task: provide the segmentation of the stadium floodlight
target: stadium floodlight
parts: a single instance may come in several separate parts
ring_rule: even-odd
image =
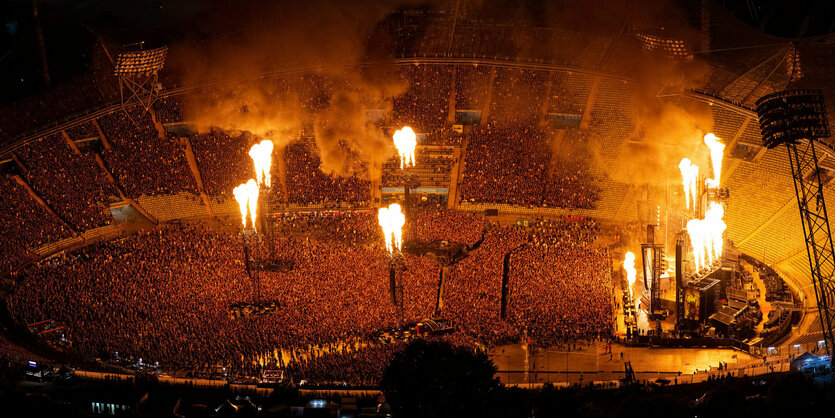
[[[158,97],[161,89],[158,80],[158,72],[163,68],[168,52],[168,47],[164,46],[156,49],[123,52],[118,55],[115,63],[114,74],[119,80],[121,103],[123,109],[129,118],[133,118],[128,109],[137,103],[143,110],[142,114],[150,111],[152,105]]]
[[[644,52],[661,54],[671,58],[687,61],[693,61],[693,54],[685,41],[681,39],[671,38],[645,32],[636,32],[635,36],[639,41]]]
[[[162,69],[164,65],[168,50],[167,46],[150,50],[125,52],[118,55],[116,60],[114,74],[118,76],[144,76],[149,75]]]
[[[830,134],[823,93],[819,90],[787,90],[770,94],[762,97],[756,103],[763,140],[765,146],[772,149],[779,145],[797,144],[801,139],[808,139],[827,138]]]
[[[759,99],[756,104],[764,145],[770,149],[782,144],[787,147],[806,246],[822,331],[828,353],[832,355],[835,348],[835,279],[835,254],[825,201],[823,183],[818,159],[815,151],[817,139],[828,137],[830,133],[822,90],[787,90],[770,94]]]

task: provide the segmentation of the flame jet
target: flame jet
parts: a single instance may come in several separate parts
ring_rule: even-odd
[[[723,155],[724,153],[725,145],[718,140],[720,139],[712,133],[709,133],[704,136],[704,143],[709,146],[714,178],[705,180],[711,188],[718,188],[720,185]]]
[[[679,165],[682,177],[682,181],[686,202],[686,206],[688,210],[691,209],[691,202],[694,210],[697,203],[699,169],[697,165],[692,164],[688,158],[683,158]]]
[[[256,184],[259,185],[264,184],[267,188],[271,188],[271,165],[272,159],[271,155],[274,147],[272,140],[264,140],[252,146],[249,152],[249,156],[252,158],[255,169],[256,177]]]
[[[386,248],[389,253],[393,253],[400,250],[402,243],[402,228],[405,224],[405,216],[401,211],[400,205],[395,203],[386,208],[380,208],[378,212],[378,222],[383,230],[386,244]]]
[[[635,254],[631,251],[625,253],[623,267],[627,274],[627,278],[629,290],[629,296],[631,302],[633,299],[633,286],[636,280],[637,272],[635,266]]]
[[[233,194],[239,206],[242,221],[242,225],[244,229],[246,228],[248,197],[247,184],[241,184],[233,190]]]
[[[396,131],[393,136],[394,143],[400,157],[401,163],[399,168],[403,169],[410,166],[414,168],[415,164],[416,135],[410,127],[406,126],[401,129]]]
[[[233,190],[233,194],[238,204],[240,209],[243,228],[245,229],[247,224],[247,215],[249,212],[252,224],[252,229],[256,231],[257,209],[257,205],[259,194],[259,189],[255,179],[250,179],[248,182],[240,185]]]

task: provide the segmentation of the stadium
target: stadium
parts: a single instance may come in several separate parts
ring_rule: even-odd
[[[9,99],[0,118],[0,210],[2,293],[0,356],[11,369],[33,376],[107,382],[149,379],[166,384],[276,391],[301,388],[318,400],[335,387],[343,398],[375,396],[392,381],[388,369],[417,341],[481,355],[491,362],[498,384],[530,390],[583,387],[605,392],[642,385],[687,387],[728,378],[769,378],[793,372],[819,382],[831,375],[834,260],[825,201],[834,202],[835,151],[825,107],[833,109],[835,40],[830,32],[781,38],[745,24],[722,1],[653,1],[628,12],[623,5],[558,2],[535,13],[505,13],[511,5],[463,1],[346,3],[311,15],[329,2],[277,7],[277,22],[208,2],[148,2],[106,12],[115,23],[144,6],[158,11],[136,17],[136,26],[118,31],[91,16],[93,40],[85,39],[83,72],[50,80],[47,60],[59,58],[40,37],[33,71],[45,86]],[[187,37],[181,23],[200,18],[216,29],[220,16],[241,26]],[[96,8],[86,3],[54,14],[93,16]]]

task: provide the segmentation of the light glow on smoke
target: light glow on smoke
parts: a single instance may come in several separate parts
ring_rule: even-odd
[[[249,156],[252,158],[255,169],[256,179],[256,184],[259,185],[264,184],[267,188],[271,188],[271,173],[270,175],[272,158],[271,156],[274,146],[272,140],[262,140],[261,142],[252,146],[249,152]]]
[[[415,167],[415,161],[416,134],[410,127],[406,126],[401,129],[396,131],[393,136],[394,143],[400,157],[400,168],[403,169],[408,166]]]
[[[402,243],[402,228],[405,224],[405,215],[401,212],[401,208],[399,204],[393,203],[387,208],[380,208],[378,212],[378,222],[383,230],[386,244],[386,248],[389,253],[393,253],[396,251],[400,251]]]

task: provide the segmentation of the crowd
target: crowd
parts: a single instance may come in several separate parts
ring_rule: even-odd
[[[143,358],[146,363],[158,362],[168,370],[215,370],[219,365],[234,370],[251,372],[257,360],[275,349],[305,348],[314,345],[371,338],[378,333],[395,325],[397,317],[389,289],[387,260],[383,248],[381,234],[365,245],[345,245],[342,240],[322,241],[287,234],[279,237],[274,248],[276,258],[293,262],[293,270],[280,272],[260,271],[261,299],[276,301],[279,307],[273,315],[232,319],[227,314],[228,305],[252,300],[252,282],[246,275],[241,241],[233,235],[196,226],[171,227],[143,233],[115,242],[98,244],[62,258],[52,259],[24,271],[22,283],[9,298],[9,310],[21,324],[50,319],[63,324],[71,324],[67,332],[74,353],[86,359],[123,357]],[[437,263],[425,257],[407,256],[404,283],[404,317],[413,321],[431,316],[435,309],[440,268]],[[269,251],[264,243],[254,249],[257,255]]]
[[[98,120],[108,140],[112,146],[112,150],[102,150],[102,156],[115,179],[128,197],[137,197],[143,195],[172,194],[183,192],[197,193],[197,188],[189,168],[182,146],[177,139],[167,136],[161,137],[148,114],[134,115],[134,121],[123,112],[119,111],[102,117]],[[134,109],[134,113],[140,112]]]
[[[508,320],[521,329],[525,329],[528,336],[535,338],[538,345],[546,347],[577,340],[611,336],[614,322],[613,283],[611,276],[611,258],[607,249],[591,245],[599,233],[593,221],[570,222],[558,221],[540,223],[534,227],[531,242],[511,254],[508,285],[509,289]]]
[[[92,138],[98,138],[98,131],[92,122],[87,122],[78,124],[66,129],[67,134],[71,139],[75,141],[87,139]]]
[[[55,134],[27,144],[14,153],[25,167],[24,176],[27,182],[50,207],[77,230],[82,231],[105,225],[112,219],[107,210],[110,197],[117,196],[116,190],[96,163],[94,157],[88,154],[75,155],[61,134]]]
[[[400,67],[401,77],[408,81],[409,87],[403,95],[393,98],[393,122],[395,126],[409,125],[417,132],[432,132],[444,129],[448,115],[448,105],[451,88],[452,68],[448,66],[438,65],[405,65]]]
[[[545,71],[508,68],[501,68],[496,70],[496,75],[493,87],[493,96],[490,105],[489,121],[502,124],[532,126],[537,122],[541,109],[544,96],[547,91],[546,84],[551,74]]]
[[[468,134],[464,173],[460,185],[462,198],[473,202],[486,203],[498,203],[532,207],[544,206],[570,208],[594,208],[598,198],[597,180],[589,171],[585,159],[574,157],[570,160],[562,157],[553,159],[545,132],[527,125],[489,125],[485,127],[471,129]]]
[[[24,188],[7,175],[1,175],[0,180],[0,192],[4,196],[0,201],[0,235],[3,239],[3,244],[0,250],[0,271],[8,271],[16,267],[30,256],[30,251],[43,245],[72,236],[72,231],[56,219],[35,201]]]
[[[302,142],[296,142],[288,145],[285,152],[285,157],[287,172],[288,201],[303,204],[315,204],[347,202],[360,206],[365,205],[370,201],[370,186],[368,181],[355,175],[343,176],[332,174],[327,174],[321,171],[319,155],[310,143]]]
[[[191,135],[189,139],[191,143],[193,151],[200,173],[205,192],[211,196],[232,198],[232,190],[255,176],[254,166],[251,158],[248,154],[251,145],[247,135],[241,134],[234,135],[218,129],[214,129],[205,133]],[[275,182],[278,183],[279,178],[275,176]],[[280,189],[280,184],[275,185]]]
[[[524,244],[527,240],[527,232],[520,228],[494,228],[487,231],[481,245],[462,260],[449,269],[449,274],[444,285],[443,304],[443,314],[455,323],[461,331],[488,344],[495,345],[515,341],[519,335],[518,330],[501,318],[504,257],[508,252]]]
[[[290,268],[254,270],[260,281],[260,299],[276,306],[265,315],[228,316],[229,307],[253,301],[253,283],[244,264],[244,241],[233,232],[238,225],[171,224],[114,241],[100,243],[29,267],[20,273],[18,284],[8,299],[9,312],[20,324],[51,320],[67,326],[66,335],[73,354],[85,359],[143,361],[180,376],[218,377],[221,369],[227,377],[255,376],[261,368],[286,368],[295,378],[319,382],[346,382],[359,385],[377,382],[386,360],[401,347],[396,342],[377,340],[378,335],[394,327],[399,318],[389,283],[389,262],[374,212],[289,214],[276,220],[274,242],[264,239],[247,243],[252,260],[270,260]],[[592,244],[600,232],[592,221],[565,220],[536,223],[531,228],[487,226],[478,216],[457,213],[427,212],[421,223],[439,239],[460,240],[474,247],[466,257],[451,266],[442,284],[441,264],[427,257],[405,253],[403,276],[403,317],[407,323],[440,316],[450,321],[458,331],[448,338],[493,346],[517,341],[524,334],[544,345],[610,334],[612,319],[612,291],[607,252]]]
[[[599,188],[596,181],[596,177],[589,172],[587,162],[582,159],[573,159],[559,158],[553,161],[552,173],[548,178],[543,191],[543,204],[551,207],[595,209],[599,195]]]
[[[460,243],[472,246],[481,239],[485,223],[482,216],[468,213],[440,210],[425,210],[418,214],[413,229],[407,228],[407,240],[412,237],[412,230],[416,240],[422,242],[446,241],[456,243]]]
[[[471,129],[468,134],[465,167],[460,186],[462,199],[488,203],[504,203],[525,206],[540,206],[543,195],[543,183],[551,155],[543,131],[521,125],[516,127],[506,127],[490,126]]]

